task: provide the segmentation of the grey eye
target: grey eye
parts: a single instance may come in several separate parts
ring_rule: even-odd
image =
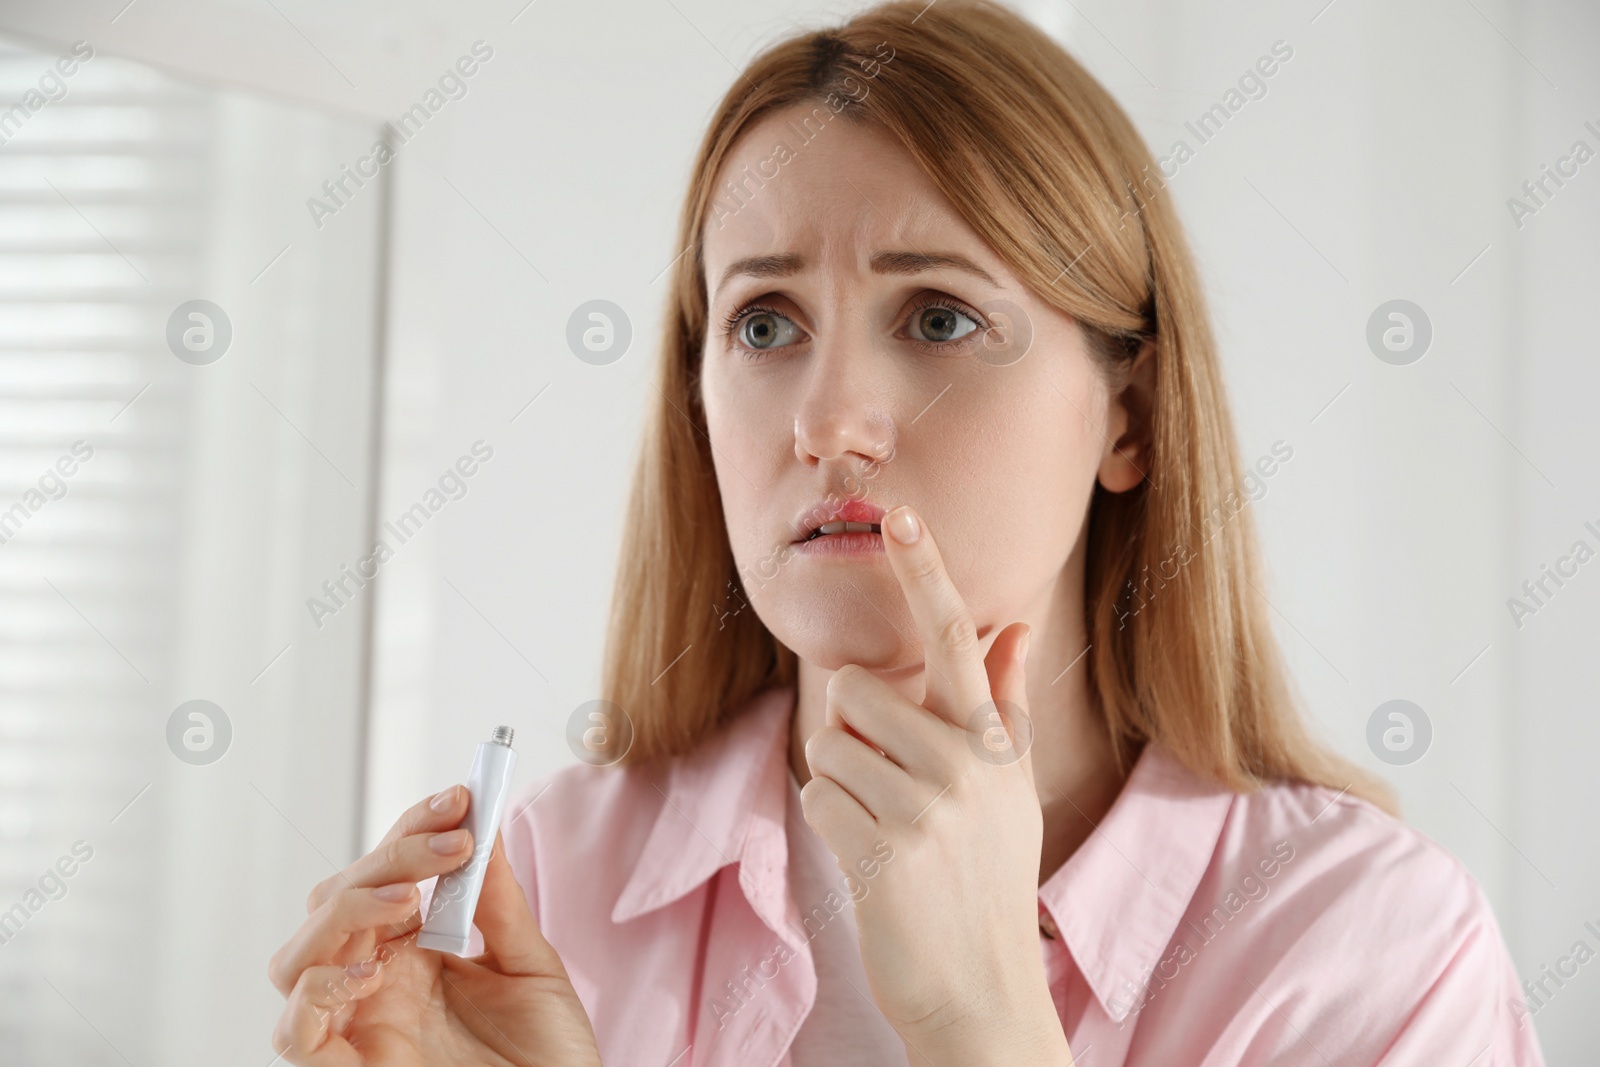
[[[766,312],[758,312],[747,317],[739,327],[739,340],[750,348],[758,350],[784,346],[791,343],[799,337],[799,328],[784,316]]]
[[[914,339],[931,342],[946,342],[959,339],[977,329],[977,323],[970,317],[951,308],[940,306],[931,306],[917,311],[911,318],[910,332]]]

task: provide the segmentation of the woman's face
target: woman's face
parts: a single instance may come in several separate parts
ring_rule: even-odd
[[[830,670],[850,661],[884,671],[920,667],[922,658],[914,624],[876,535],[796,544],[851,500],[866,505],[869,520],[908,502],[924,517],[984,638],[1013,621],[1045,617],[1078,540],[1097,473],[1117,492],[1133,484],[1113,448],[1126,419],[1092,366],[1076,323],[1030,294],[901,148],[881,132],[832,117],[803,144],[795,134],[810,106],[769,116],[746,132],[718,177],[719,195],[703,226],[709,315],[701,389],[729,537],[746,596],[768,629],[803,659]]]

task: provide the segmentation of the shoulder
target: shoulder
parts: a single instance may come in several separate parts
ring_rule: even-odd
[[[1211,866],[1195,897],[1195,908],[1220,914],[1249,906],[1261,919],[1245,926],[1257,936],[1278,939],[1293,936],[1295,945],[1329,963],[1347,963],[1354,978],[1390,962],[1404,967],[1410,982],[1440,974],[1468,948],[1491,940],[1498,948],[1499,934],[1491,908],[1478,882],[1454,855],[1419,831],[1350,793],[1298,782],[1278,782],[1233,800]]]
[[[1365,924],[1394,939],[1397,946],[1420,947],[1420,942],[1455,943],[1476,928],[1495,919],[1478,882],[1452,853],[1419,831],[1351,793],[1299,782],[1279,782],[1236,799],[1225,824],[1217,855],[1223,867],[1243,877],[1253,864],[1258,875],[1265,873],[1255,853],[1279,859],[1285,876],[1279,885],[1298,898],[1299,912],[1309,918],[1324,911],[1368,917]]]
[[[1490,1063],[1540,1063],[1515,972],[1490,903],[1476,879],[1454,855],[1421,832],[1350,793],[1298,782],[1282,782],[1234,798],[1210,866],[1187,915],[1197,951],[1249,977],[1274,1004],[1307,1002],[1329,1007],[1323,1018],[1295,1019],[1308,1035],[1319,1033],[1327,1045],[1376,1062],[1410,1062],[1404,1055],[1422,1050],[1462,1052],[1463,1063],[1493,1046],[1501,1051]],[[1324,1026],[1339,1017],[1364,1021],[1358,1038]]]

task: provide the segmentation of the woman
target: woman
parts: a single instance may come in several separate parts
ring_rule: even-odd
[[[682,222],[657,393],[629,514],[604,673],[617,712],[594,760],[529,786],[512,804],[486,875],[471,960],[415,948],[421,883],[468,856],[464,790],[455,786],[407,811],[379,847],[312,891],[308,919],[268,969],[288,1001],[274,1040],[290,1064],[1072,1064],[1540,1064],[1540,1056],[1502,939],[1482,892],[1454,858],[1395,819],[1384,788],[1312,741],[1297,714],[1260,592],[1250,512],[1199,283],[1152,158],[1111,97],[1056,45],[1012,14],[983,2],[874,7],[840,27],[783,41],[752,62],[719,106],[696,160]]]

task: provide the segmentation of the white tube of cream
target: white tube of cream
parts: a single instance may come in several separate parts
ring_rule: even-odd
[[[429,913],[417,938],[417,946],[466,956],[472,932],[472,924],[488,860],[494,845],[516,761],[516,754],[510,747],[513,734],[512,727],[502,725],[495,728],[491,740],[479,745],[467,782],[470,795],[468,810],[461,825],[471,832],[474,844],[473,854],[462,866],[439,877],[430,902]]]

